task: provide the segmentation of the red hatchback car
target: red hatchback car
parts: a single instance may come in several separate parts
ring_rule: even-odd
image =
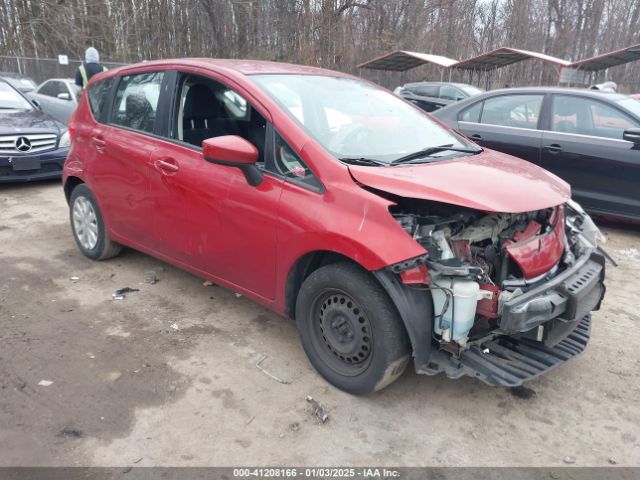
[[[94,76],[69,125],[72,146],[64,168],[64,190],[69,203],[72,230],[81,252],[97,261],[117,255],[123,245],[148,253],[243,294],[296,321],[304,349],[316,370],[335,387],[359,395],[383,388],[399,376],[412,358],[417,372],[432,375],[443,372],[453,379],[468,374],[492,385],[516,386],[557,366],[583,350],[589,338],[592,310],[598,309],[604,293],[604,260],[596,244],[600,232],[578,205],[571,201],[569,185],[550,173],[525,161],[481,148],[393,94],[361,79],[333,71],[271,62],[201,59],[184,59],[143,63]]]

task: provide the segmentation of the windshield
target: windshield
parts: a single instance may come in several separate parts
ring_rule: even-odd
[[[636,116],[640,118],[640,100],[635,99],[630,97],[623,97],[615,102],[629,111]]]
[[[427,151],[430,159],[465,155],[469,152],[453,151],[443,147],[449,147],[461,149],[478,149],[462,137],[444,128],[419,110],[391,93],[361,80],[317,75],[256,75],[251,78],[284,108],[313,137],[337,159],[365,159],[387,164],[420,151]]]
[[[11,86],[4,82],[0,81],[0,110],[31,110],[32,108],[31,104]]]
[[[484,92],[484,90],[482,90],[471,85],[461,84],[457,86],[470,96],[473,96],[478,95]]]

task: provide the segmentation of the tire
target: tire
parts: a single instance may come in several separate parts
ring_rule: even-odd
[[[72,192],[70,198],[70,222],[73,235],[77,245],[81,252],[87,257],[93,260],[103,260],[114,257],[120,253],[122,249],[121,245],[111,240],[106,231],[102,215],[94,196],[89,188],[84,184],[79,184]]]
[[[312,365],[329,383],[346,392],[357,395],[365,395],[381,389],[393,382],[403,373],[410,359],[411,350],[407,334],[397,309],[385,291],[369,272],[352,263],[340,262],[321,267],[306,278],[301,287],[296,302],[296,321],[302,345]]]

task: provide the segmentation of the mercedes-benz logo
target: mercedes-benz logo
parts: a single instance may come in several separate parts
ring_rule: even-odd
[[[18,137],[15,143],[15,146],[17,150],[23,152],[27,152],[31,150],[32,146],[30,141],[27,137],[21,136],[22,137]]]

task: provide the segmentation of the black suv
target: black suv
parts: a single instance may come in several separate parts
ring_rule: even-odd
[[[591,213],[636,221],[640,220],[640,101],[625,95],[600,91],[546,87],[494,90],[434,112],[435,116],[482,146],[513,155],[537,164],[561,177],[571,185],[574,199]]]

